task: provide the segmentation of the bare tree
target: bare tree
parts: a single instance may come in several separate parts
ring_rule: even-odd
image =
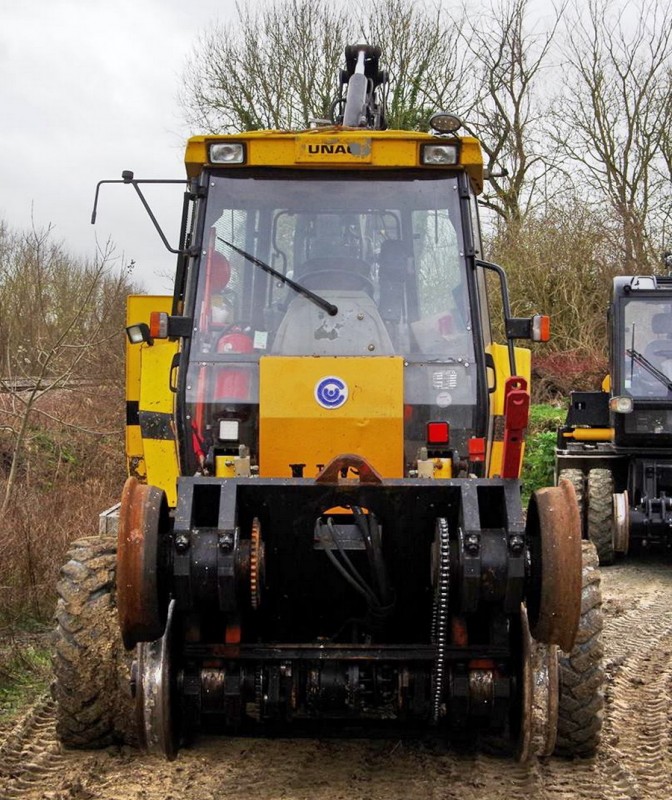
[[[566,43],[565,91],[557,106],[555,142],[578,167],[587,187],[595,200],[608,203],[618,220],[616,233],[622,249],[621,264],[625,273],[656,267],[660,250],[654,243],[669,211],[670,195],[669,163],[665,165],[672,115],[671,71],[672,67],[672,8],[659,0],[641,0],[637,3],[617,3],[612,0],[589,0],[587,6],[578,5],[568,24]]]
[[[462,31],[462,39],[471,57],[471,69],[464,75],[469,78],[462,96],[461,111],[467,130],[481,140],[491,184],[482,199],[482,204],[496,213],[503,223],[517,223],[542,203],[548,202],[549,173],[555,168],[553,156],[547,146],[545,132],[548,109],[538,82],[551,70],[550,51],[562,13],[562,8],[555,13],[551,22],[542,32],[536,32],[530,18],[530,0],[497,0],[488,8],[467,16],[469,21]]]
[[[289,0],[254,10],[240,3],[236,3],[237,19],[229,23],[211,26],[201,34],[187,63],[181,100],[189,124],[199,130],[218,132],[272,128],[280,129],[307,127],[311,118],[327,118],[336,88],[336,78],[342,61],[343,47],[354,35],[354,24],[345,10],[336,8],[326,0]]]
[[[390,81],[387,90],[387,119],[389,127],[403,129],[426,129],[431,113],[440,109],[455,111],[470,65],[460,41],[463,18],[457,14],[447,18],[439,7],[432,9],[420,3],[414,3],[409,0],[385,0],[381,2],[372,2],[362,9],[360,23],[361,36],[366,41],[381,46],[386,68],[389,72]]]
[[[120,334],[123,317],[123,301],[131,288],[125,271],[115,275],[112,270],[113,248],[107,243],[92,264],[80,264],[67,255],[61,246],[53,241],[51,228],[31,231],[23,236],[7,234],[0,236],[3,255],[0,276],[0,300],[3,308],[0,389],[3,397],[2,416],[5,422],[0,430],[7,470],[0,494],[0,518],[8,512],[31,437],[35,435],[34,420],[42,415],[60,423],[44,407],[44,398],[77,379],[93,381],[98,392],[106,375],[121,384],[122,349]]]
[[[238,19],[226,25],[215,25],[202,33],[186,66],[181,102],[190,126],[210,132],[220,132],[266,128],[293,129],[307,127],[312,119],[329,119],[338,87],[337,80],[344,61],[344,46],[358,42],[377,44],[383,49],[383,66],[391,75],[386,97],[389,126],[414,129],[426,126],[430,111],[455,105],[463,63],[458,46],[459,23],[445,24],[442,12],[408,0],[375,0],[352,11],[347,7],[337,7],[324,0],[277,0],[272,4],[253,10],[240,4],[236,5]]]

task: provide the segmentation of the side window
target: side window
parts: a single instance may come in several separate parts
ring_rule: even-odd
[[[209,261],[205,276],[200,277],[206,282],[201,295],[214,311],[214,319],[222,324],[230,324],[241,319],[243,315],[243,287],[246,264],[244,258],[230,248],[226,243],[229,242],[240,247],[245,248],[246,228],[248,224],[248,212],[238,209],[227,209],[215,223],[211,231],[209,250]],[[223,261],[228,262],[229,268],[223,274],[220,266]]]

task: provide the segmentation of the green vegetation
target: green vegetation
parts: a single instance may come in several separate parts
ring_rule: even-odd
[[[10,718],[48,688],[51,668],[48,635],[43,632],[27,637],[23,635],[11,640],[7,646],[0,649],[0,722]],[[29,638],[29,643],[23,640]]]
[[[525,508],[533,491],[544,486],[550,486],[554,484],[554,469],[556,438],[556,428],[565,422],[566,408],[545,404],[531,406],[530,415],[530,420],[527,434],[522,475],[523,491],[523,504]]]

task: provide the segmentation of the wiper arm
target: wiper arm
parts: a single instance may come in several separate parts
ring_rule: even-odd
[[[217,235],[217,240],[230,248],[269,274],[277,278],[292,288],[299,294],[310,300],[323,309],[331,316],[335,316],[338,312],[338,307],[283,274],[266,263]]]
[[[634,362],[640,365],[662,384],[666,387],[668,391],[672,391],[672,383],[664,373],[657,368],[645,357],[635,349],[629,349],[625,352],[632,360]]]

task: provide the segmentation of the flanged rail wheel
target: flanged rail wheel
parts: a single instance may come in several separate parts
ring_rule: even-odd
[[[581,469],[572,468],[568,468],[560,471],[558,475],[558,483],[563,479],[568,480],[574,487],[581,525],[582,535],[584,531],[586,523],[585,518],[585,475]]]
[[[614,483],[612,474],[609,469],[596,468],[589,470],[587,484],[587,537],[595,545],[600,565],[609,565],[614,562],[615,554],[613,532],[613,503]]]
[[[598,747],[603,720],[604,689],[603,649],[601,639],[603,623],[602,605],[597,554],[593,543],[583,541],[582,598],[581,617],[575,645],[569,653],[559,652],[559,676],[560,688],[557,737],[555,753],[559,755],[589,757],[594,755]]]
[[[125,647],[130,650],[141,641],[154,641],[162,635],[165,624],[167,605],[161,585],[161,572],[159,568],[159,535],[166,530],[168,509],[165,493],[156,487],[139,483],[134,477],[129,477],[124,486],[121,502],[118,533],[117,580],[119,622]]]
[[[162,637],[152,642],[141,642],[137,648],[136,693],[136,715],[141,747],[149,753],[162,755],[169,760],[175,760],[177,752],[177,726],[175,716],[175,679],[172,655],[174,630],[173,625],[175,600],[170,601],[165,628]]]
[[[558,645],[565,650],[571,650],[579,623],[581,596],[581,536],[578,512],[574,489],[569,481],[561,479],[559,487],[548,487],[535,491],[529,504],[526,530],[528,535],[531,567],[530,586],[527,596],[528,617],[532,634],[539,642]]]
[[[74,748],[101,748],[116,743],[134,744],[136,737],[130,682],[131,655],[125,652],[119,631],[115,598],[116,538],[107,536],[78,539],[71,546],[67,561],[61,570],[57,590],[58,594],[53,662],[54,677],[52,693],[57,705],[56,720],[57,734],[64,745]]]
[[[627,554],[629,547],[629,498],[627,490],[622,492],[614,493],[613,498],[613,537],[614,549],[617,554],[622,555]]]
[[[546,645],[534,640],[531,636],[525,607],[521,605],[521,659],[522,665],[521,719],[517,761],[524,762],[535,756],[542,757],[551,755],[556,744],[558,716],[558,649],[556,645]]]

